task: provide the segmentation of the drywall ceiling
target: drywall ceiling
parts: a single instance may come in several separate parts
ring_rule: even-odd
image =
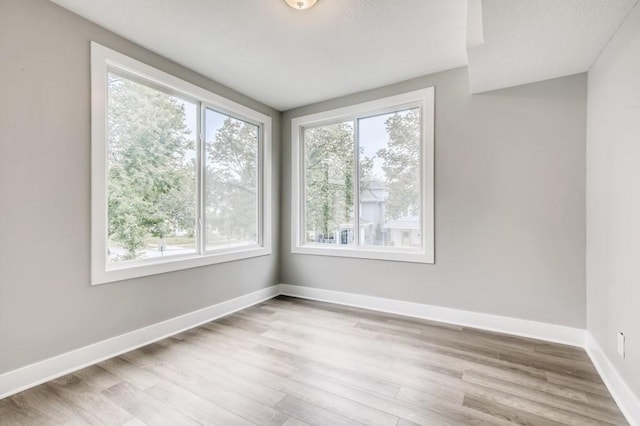
[[[481,92],[564,76],[587,71],[638,0],[482,0],[484,44],[468,49],[469,74],[473,93]]]
[[[301,11],[292,9],[282,0],[52,0],[58,4],[146,48],[277,109],[283,110],[448,69],[466,65],[466,0],[321,0],[311,9]]]
[[[472,89],[476,93],[587,71],[599,53],[638,0],[482,0],[480,13],[472,22],[474,31],[483,30],[485,43],[467,48],[467,0],[320,0],[312,9],[301,11],[292,9],[282,0],[51,0],[56,3],[146,48],[279,110],[284,110],[468,64]],[[479,11],[478,0],[472,0],[472,10]]]

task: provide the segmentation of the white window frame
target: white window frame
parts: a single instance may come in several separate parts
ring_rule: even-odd
[[[91,42],[91,191],[92,220],[91,225],[91,284],[94,285],[191,268],[267,255],[272,253],[271,200],[272,175],[271,168],[272,145],[271,141],[272,127],[271,117],[223,97],[94,42]],[[258,243],[253,246],[207,251],[202,243],[203,217],[202,165],[197,174],[197,228],[200,242],[194,254],[145,259],[119,264],[110,264],[107,257],[108,222],[107,183],[107,130],[106,126],[107,104],[107,74],[109,70],[123,73],[141,81],[149,83],[178,96],[195,101],[200,109],[199,131],[195,138],[200,154],[205,150],[201,148],[204,122],[202,116],[206,107],[259,126],[260,137],[258,171],[260,179],[258,201]]]
[[[434,107],[435,91],[434,87],[430,87],[332,110],[293,118],[291,122],[292,182],[292,206],[291,252],[295,254],[319,255],[422,263],[434,263],[435,222],[434,193]],[[303,130],[308,128],[348,121],[352,121],[376,115],[416,107],[421,108],[421,194],[422,198],[421,209],[421,249],[403,248],[386,248],[367,245],[359,245],[357,241],[355,245],[329,245],[304,243],[304,183]],[[356,170],[359,166],[355,160],[354,214],[357,221],[359,211],[359,174]],[[354,129],[354,139],[355,155],[357,155],[357,129]]]

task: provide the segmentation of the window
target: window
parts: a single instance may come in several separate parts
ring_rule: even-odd
[[[92,284],[97,284],[244,258],[270,254],[269,199],[271,118],[92,42]]]
[[[292,252],[297,253],[430,263],[434,262],[434,196],[433,192],[434,148],[434,88],[429,88],[348,107],[292,119],[293,199],[292,208]]]

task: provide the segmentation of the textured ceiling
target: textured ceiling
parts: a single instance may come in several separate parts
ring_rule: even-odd
[[[292,9],[282,0],[52,0],[56,3],[153,51],[279,110],[283,110],[435,72],[466,65],[466,0],[320,0],[312,9],[301,11]]]
[[[476,0],[471,0],[472,45],[467,50],[467,0],[320,0],[312,9],[301,11],[292,9],[282,0],[51,0],[56,3],[138,44],[279,110],[284,110],[468,64],[472,89],[476,93],[587,71],[599,53],[638,0]]]
[[[587,71],[638,0],[482,0],[484,44],[469,48],[468,55],[470,80],[473,94]]]

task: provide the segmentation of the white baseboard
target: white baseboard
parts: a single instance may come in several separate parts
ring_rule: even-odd
[[[280,284],[280,294],[322,301],[413,317],[492,331],[575,346],[584,347],[585,339],[585,330],[576,328],[508,317],[468,311],[404,301],[329,290],[285,284]]]
[[[158,323],[96,343],[22,367],[0,375],[0,399],[4,398],[37,385],[132,350],[181,332],[272,298],[280,294],[278,285],[269,287],[226,301]]]
[[[615,401],[626,418],[632,426],[636,426],[640,425],[640,400],[632,391],[622,378],[591,333],[587,331],[586,346],[585,348],[593,363]]]
[[[0,399],[4,398],[34,386],[181,332],[280,295],[284,295],[321,301],[470,327],[576,346],[584,347],[613,397],[631,425],[640,426],[640,402],[613,366],[591,334],[582,329],[507,317],[371,296],[285,284],[279,284],[223,302],[118,336],[34,363],[0,375]]]

